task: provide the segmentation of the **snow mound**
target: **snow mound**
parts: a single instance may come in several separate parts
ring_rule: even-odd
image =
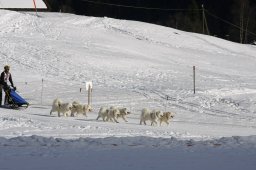
[[[256,149],[256,136],[244,137],[237,137],[239,136],[231,137],[224,137],[219,139],[202,141],[192,140],[194,139],[186,140],[180,140],[176,138],[160,138],[142,137],[144,136],[136,137],[122,137],[118,138],[114,137],[100,138],[86,138],[72,139],[52,138],[54,137],[48,138],[34,135],[29,137],[22,136],[8,139],[1,137],[0,140],[0,147],[47,147],[49,148],[59,146],[64,147],[62,148],[69,147],[74,147],[93,148],[104,149],[108,148],[109,149],[118,147],[119,148],[139,147],[139,148],[143,147],[150,148],[192,148],[196,149],[211,148],[216,148],[214,147],[225,149],[239,148],[244,150],[249,149],[253,150]]]

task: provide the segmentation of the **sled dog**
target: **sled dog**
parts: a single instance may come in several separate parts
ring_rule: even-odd
[[[58,98],[54,100],[52,106],[52,108],[50,112],[50,114],[51,116],[53,112],[58,112],[58,116],[60,117],[60,113],[63,113],[64,116],[68,116],[68,115],[72,108],[72,104],[70,103],[64,103],[59,99]]]

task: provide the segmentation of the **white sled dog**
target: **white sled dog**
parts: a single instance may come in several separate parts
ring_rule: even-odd
[[[83,104],[78,103],[80,102],[75,101],[72,103],[71,116],[74,117],[75,113],[84,115],[86,117],[87,117],[87,113],[90,112],[92,112],[92,108],[91,105]]]
[[[58,112],[58,116],[60,117],[60,113],[62,113],[65,115],[63,116],[68,116],[68,114],[71,110],[72,108],[72,104],[70,103],[64,103],[59,99],[58,98],[53,101],[51,112],[50,110],[50,115],[52,115],[52,112]]]
[[[129,110],[128,109],[123,107],[117,107],[111,106],[110,109],[118,109],[119,110],[119,114],[116,115],[116,119],[122,118],[125,122],[128,122],[126,118],[127,115],[132,113],[127,111]]]
[[[104,119],[103,120],[103,121],[107,121],[106,120],[108,116],[109,110],[111,110],[107,107],[101,107],[98,113],[98,117],[95,119],[98,120],[100,118]]]
[[[174,117],[174,113],[170,112],[164,112],[162,116],[161,114],[159,120],[160,124],[161,127],[162,122],[165,122],[168,126],[169,124],[169,120],[173,118]]]
[[[119,123],[117,120],[118,118],[122,118],[125,122],[127,122],[126,117],[126,115],[130,114],[130,112],[128,112],[126,108],[118,107],[111,106],[110,108],[106,107],[101,107],[98,113],[98,117],[96,119],[97,121],[100,117],[101,119],[102,117],[103,121],[110,121],[114,122]]]
[[[161,113],[161,111],[158,111],[154,110],[150,111],[149,109],[145,108],[143,110],[142,108],[140,119],[140,124],[141,126],[142,122],[146,125],[146,121],[148,120],[151,121],[151,125],[152,127],[155,123],[157,126],[157,120],[158,120]]]
[[[117,120],[118,115],[120,115],[120,113],[119,109],[115,108],[116,107],[112,107],[108,110],[107,119],[105,120],[109,121],[109,119],[112,123],[114,119],[114,122],[119,123]]]

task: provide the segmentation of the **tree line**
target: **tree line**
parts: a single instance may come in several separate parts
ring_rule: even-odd
[[[252,43],[256,41],[256,0],[229,0],[221,1],[193,0],[179,0],[178,2],[175,0],[103,0],[43,0],[45,3],[49,11],[74,13],[80,15],[96,16],[100,17],[105,16],[120,19],[135,20],[152,23],[175,28],[186,31],[200,33],[208,34],[240,43]],[[202,6],[203,3],[204,9]]]

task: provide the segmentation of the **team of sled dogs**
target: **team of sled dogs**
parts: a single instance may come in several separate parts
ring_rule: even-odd
[[[51,116],[53,112],[57,112],[59,117],[61,116],[61,112],[64,116],[69,116],[73,117],[80,114],[85,116],[86,118],[88,112],[92,112],[92,108],[91,106],[86,104],[82,104],[76,101],[72,103],[65,103],[63,102],[59,99],[55,99],[53,102],[51,112],[50,110],[50,114]],[[151,110],[147,108],[145,108],[141,110],[140,120],[140,124],[144,123],[146,126],[146,121],[150,121],[151,125],[151,126],[156,125],[158,121],[159,122],[161,127],[163,122],[169,125],[169,121],[174,117],[174,113],[170,112],[163,112],[159,110]],[[118,119],[122,118],[125,122],[128,122],[126,118],[127,115],[131,114],[128,110],[127,108],[110,106],[112,107],[101,107],[98,113],[98,118],[97,116],[96,120],[99,120],[101,117],[104,122],[109,121],[119,123]]]

